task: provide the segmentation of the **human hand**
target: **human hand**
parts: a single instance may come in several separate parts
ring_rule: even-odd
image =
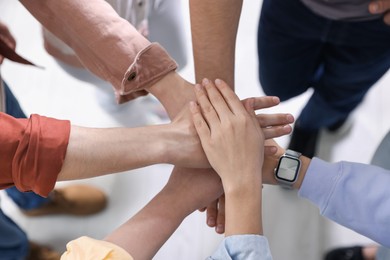
[[[279,146],[273,139],[265,140],[265,147],[273,147],[276,149],[271,151],[266,149],[264,155],[264,160],[262,170],[262,182],[266,184],[278,185],[274,176],[274,170],[276,167],[280,157],[285,153],[285,149]],[[200,211],[206,211],[206,222],[209,227],[215,227],[215,231],[219,234],[223,234],[225,229],[225,198],[223,194],[221,197],[216,200],[212,201],[207,207],[201,208]]]
[[[388,25],[390,25],[390,0],[378,0],[370,2],[369,6],[369,10],[371,14],[383,14],[383,18],[384,22]]]
[[[0,23],[0,37],[11,49],[15,50],[16,46],[16,41],[10,32],[8,28],[8,26],[1,22]],[[0,57],[0,63],[1,65],[4,59],[4,58],[1,54]]]
[[[221,180],[217,173],[212,169],[199,169],[175,167],[167,183],[162,192],[169,195],[173,200],[180,204],[175,210],[179,210],[183,212],[187,215],[198,209],[210,204],[210,202],[221,196],[223,194],[223,190]]]
[[[196,168],[204,168],[211,167],[204,153],[200,143],[199,137],[194,126],[191,114],[187,106],[173,119],[170,127],[174,137],[173,141],[169,143],[167,151],[165,155],[167,157],[166,162],[178,166]],[[262,130],[266,139],[273,138],[288,134],[293,130],[289,124],[294,122],[294,117],[290,114],[286,114],[282,113],[278,114],[267,114],[261,113],[256,116],[257,121]],[[278,105],[280,102],[279,98],[270,96],[266,96],[262,97],[250,98],[241,101],[245,106],[252,102],[254,110],[259,110],[272,107]],[[272,147],[265,147],[265,153],[273,152]]]
[[[205,78],[202,86],[196,85],[195,90],[199,106],[194,102],[191,103],[191,111],[193,115],[194,124],[201,141],[204,150],[211,165],[221,177],[225,192],[234,186],[253,181],[261,184],[261,168],[264,150],[264,135],[259,125],[253,110],[253,100],[248,101],[244,106],[239,99],[226,83],[217,79],[215,85]]]

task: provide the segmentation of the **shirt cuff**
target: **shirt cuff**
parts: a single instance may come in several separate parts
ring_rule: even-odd
[[[269,246],[268,241],[265,236],[257,235],[248,234],[244,235],[235,235],[227,237],[222,241],[217,249],[213,255],[208,258],[209,260],[226,259],[234,259],[238,260],[243,259],[247,260],[256,259],[271,260],[272,258]]]
[[[299,197],[305,198],[309,200],[313,203],[318,206],[322,214],[326,208],[335,186],[341,177],[341,171],[340,167],[343,166],[339,163],[329,163],[321,160],[317,158],[313,158],[308,168],[300,189],[298,193]]]
[[[160,44],[156,43],[152,43],[138,53],[135,59],[126,72],[122,81],[121,88],[117,91],[116,96],[119,104],[146,94],[148,93],[145,88],[149,87],[159,80],[164,76],[170,72],[176,70],[177,64]]]

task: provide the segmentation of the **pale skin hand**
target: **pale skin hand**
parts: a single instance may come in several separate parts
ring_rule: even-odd
[[[383,14],[383,19],[386,24],[390,26],[390,0],[381,0],[379,1],[372,1],[369,5],[369,9],[370,13],[375,14]]]
[[[264,135],[257,122],[253,109],[253,102],[248,102],[245,108],[227,84],[220,80],[216,80],[216,87],[209,80],[203,80],[204,90],[200,85],[196,85],[196,93],[199,107],[192,101],[191,108],[196,129],[201,139],[202,145],[210,163],[222,179],[226,200],[226,236],[238,234],[262,234],[261,207],[261,190],[262,180],[261,169],[264,156]]]

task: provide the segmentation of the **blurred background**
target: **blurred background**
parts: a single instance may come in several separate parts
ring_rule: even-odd
[[[163,108],[154,98],[150,96],[133,101],[129,104],[119,106],[115,102],[113,91],[106,87],[99,87],[71,76],[44,50],[40,25],[24,8],[18,1],[0,1],[1,18],[10,28],[17,41],[17,52],[33,62],[45,68],[41,69],[5,61],[1,68],[2,76],[11,88],[27,115],[34,113],[62,119],[69,119],[75,125],[94,127],[134,126],[163,123],[167,122]],[[65,248],[66,242],[83,235],[87,235],[98,239],[102,238],[142,208],[164,185],[172,169],[171,165],[157,165],[118,174],[83,181],[58,183],[58,187],[74,183],[86,183],[99,187],[105,191],[109,198],[109,205],[104,212],[88,217],[55,216],[30,218],[23,215],[3,191],[1,193],[1,206],[5,213],[20,225],[27,233],[30,239],[53,247],[62,252]],[[269,240],[274,260],[320,260],[324,252],[332,247],[373,243],[372,241],[325,219],[319,215],[318,209],[309,202],[298,198],[296,192],[284,190],[278,187],[265,186],[263,207],[265,234]],[[332,162],[344,160],[365,163],[369,163],[378,144],[390,128],[389,112],[390,78],[389,73],[370,90],[364,101],[351,115],[352,129],[346,133],[332,134],[325,131],[321,133],[319,157]],[[258,19],[260,12],[261,1],[244,1],[237,43],[236,66],[236,91],[240,98],[263,95],[257,74],[258,63],[257,59],[256,36]],[[179,228],[153,259],[203,259],[212,253],[223,236],[217,234],[205,225],[205,213],[195,212],[185,220]],[[187,64],[178,72],[193,83],[194,78],[189,25],[188,1],[182,1],[183,23],[187,57]],[[306,93],[264,112],[288,112],[297,116],[311,94],[310,90]],[[282,146],[287,147],[289,136],[276,139]]]

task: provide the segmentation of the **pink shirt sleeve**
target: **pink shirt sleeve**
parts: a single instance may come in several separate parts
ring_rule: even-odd
[[[145,38],[126,20],[121,18],[109,4],[103,0],[90,0],[86,1],[72,0],[58,0],[54,1],[46,0],[21,0],[21,2],[30,12],[37,19],[50,31],[73,49],[83,65],[93,73],[108,81],[114,86],[117,99],[120,104],[131,99],[147,93],[144,89],[177,68],[177,64],[160,45],[156,43],[152,44]]]
[[[66,153],[70,132],[70,122],[65,120],[58,120],[33,114],[29,119],[16,119],[4,113],[0,113],[0,123],[1,127],[0,138],[0,173],[0,188],[3,189],[15,185],[20,191],[32,191],[42,196],[47,196],[54,187],[59,173],[61,170]]]

